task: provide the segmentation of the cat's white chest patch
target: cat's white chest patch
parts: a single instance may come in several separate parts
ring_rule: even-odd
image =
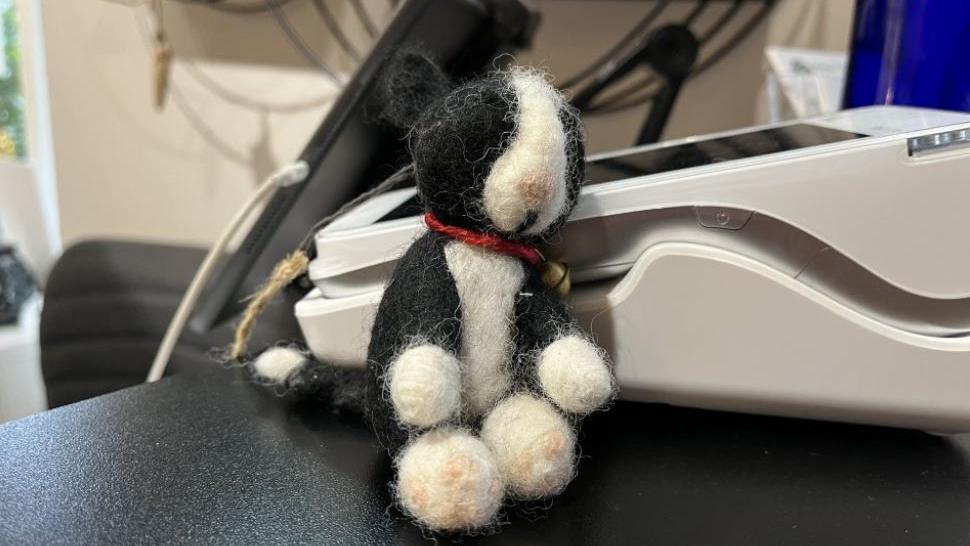
[[[510,387],[509,364],[513,342],[512,335],[515,299],[524,284],[525,272],[520,260],[490,250],[453,240],[445,246],[444,252],[449,269],[454,279],[461,304],[462,332],[460,360],[462,368],[462,386],[464,410],[474,415],[481,415],[491,407]]]

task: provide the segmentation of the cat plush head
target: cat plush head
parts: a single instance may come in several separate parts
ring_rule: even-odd
[[[584,144],[578,114],[539,71],[519,68],[495,72],[484,78],[453,87],[447,85],[444,75],[428,59],[408,57],[409,74],[394,95],[428,103],[424,108],[407,107],[400,110],[413,113],[408,140],[415,165],[418,191],[424,207],[445,224],[496,234],[512,240],[539,241],[555,233],[575,206],[584,177]]]

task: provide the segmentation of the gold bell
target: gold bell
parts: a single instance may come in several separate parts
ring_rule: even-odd
[[[544,285],[549,288],[555,290],[560,297],[566,297],[569,293],[571,288],[570,273],[568,263],[549,260],[542,262],[539,269],[540,277]]]

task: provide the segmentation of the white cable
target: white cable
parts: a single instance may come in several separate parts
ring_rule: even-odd
[[[197,271],[183,297],[167,329],[164,337],[159,347],[145,382],[153,382],[161,379],[164,374],[171,355],[202,290],[210,278],[217,260],[223,255],[226,247],[255,208],[279,187],[284,187],[304,181],[309,173],[309,165],[301,159],[278,170],[262,183],[246,204],[240,209],[217,241],[211,248]]]

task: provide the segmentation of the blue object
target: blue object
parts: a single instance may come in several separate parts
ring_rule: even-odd
[[[848,108],[877,104],[901,104],[949,110],[970,111],[970,0],[857,0],[843,107]]]

